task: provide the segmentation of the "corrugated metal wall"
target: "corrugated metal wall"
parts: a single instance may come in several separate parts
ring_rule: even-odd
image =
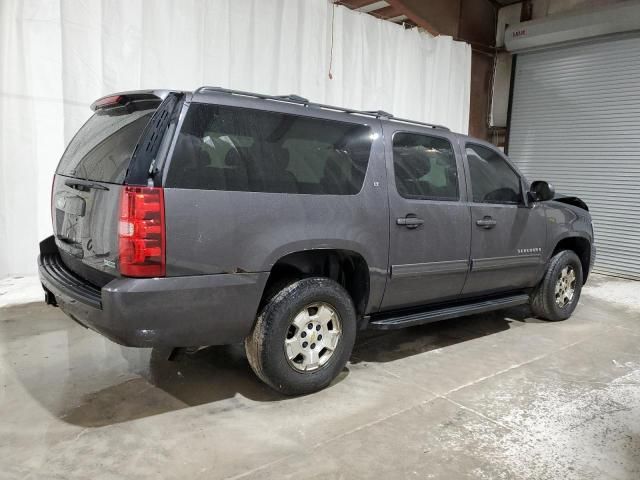
[[[640,36],[628,36],[522,54],[517,57],[508,153],[529,180],[542,179],[551,181],[558,192],[579,196],[588,204],[593,217],[598,255],[595,268],[598,272],[640,279]]]

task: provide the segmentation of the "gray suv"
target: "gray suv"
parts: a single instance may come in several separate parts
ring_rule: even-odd
[[[395,118],[384,112],[363,112],[312,103],[296,95],[277,97],[205,87],[192,92],[137,90],[103,97],[92,105],[93,115],[74,137],[62,157],[53,180],[51,207],[54,235],[41,242],[38,264],[47,304],[56,305],[77,322],[125,346],[183,348],[244,342],[252,369],[265,383],[285,394],[305,394],[326,387],[346,365],[359,329],[389,330],[529,303],[534,314],[548,320],[563,320],[572,314],[595,256],[592,225],[587,206],[579,198],[558,196],[544,180],[529,184],[502,152],[486,142],[451,132],[444,127]]]

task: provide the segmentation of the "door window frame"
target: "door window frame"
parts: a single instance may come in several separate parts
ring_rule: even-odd
[[[440,135],[420,130],[414,130],[410,128],[392,128],[396,125],[390,124],[383,125],[383,131],[387,129],[391,130],[390,141],[386,142],[387,156],[387,165],[389,192],[393,191],[393,194],[407,202],[436,202],[439,204],[454,204],[458,205],[466,201],[468,196],[468,188],[464,163],[458,142],[446,135]],[[435,197],[432,198],[426,197],[421,198],[405,197],[400,194],[397,187],[395,174],[394,147],[394,139],[396,134],[409,134],[434,138],[447,141],[451,146],[456,166],[457,178],[457,190],[458,194],[456,199],[443,199]]]
[[[467,180],[467,196],[469,204],[487,206],[510,207],[520,208],[529,206],[526,191],[525,178],[502,152],[493,146],[485,144],[481,142],[473,141],[465,141],[461,146],[465,173]],[[506,164],[517,177],[520,185],[520,202],[516,204],[515,203],[495,202],[478,202],[474,201],[471,173],[466,150],[469,145],[487,149],[497,154]]]

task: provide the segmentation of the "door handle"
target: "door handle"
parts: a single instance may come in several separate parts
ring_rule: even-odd
[[[413,216],[408,215],[404,217],[397,218],[396,223],[397,225],[404,226],[410,229],[414,229],[418,227],[423,224],[424,224],[424,220]]]
[[[496,220],[489,216],[486,216],[482,219],[480,219],[476,221],[476,225],[486,229],[490,229],[496,226],[497,224]]]

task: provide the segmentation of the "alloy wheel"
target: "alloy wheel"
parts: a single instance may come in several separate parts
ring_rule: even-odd
[[[555,289],[555,299],[558,306],[562,308],[571,302],[575,293],[576,276],[573,267],[566,265],[561,271],[556,282]]]
[[[334,308],[327,303],[320,302],[307,305],[299,313],[295,315],[288,329],[284,344],[286,358],[291,366],[296,370],[302,372],[307,372],[319,369],[325,365],[333,355],[340,341],[342,335],[340,317]]]

